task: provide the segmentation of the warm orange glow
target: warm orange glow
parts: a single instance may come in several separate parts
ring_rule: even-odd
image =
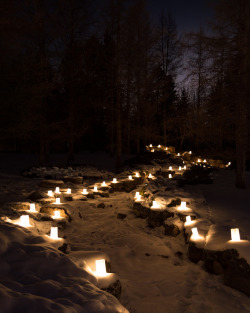
[[[172,170],[173,168],[171,167],[173,166],[169,166],[169,170],[173,171]]]
[[[128,178],[130,180],[132,180],[132,175],[129,175]]]
[[[117,183],[117,179],[115,178],[114,177],[112,183]]]
[[[88,194],[87,189],[83,189],[82,194],[87,195]]]
[[[136,177],[139,177],[139,173],[137,171],[135,174]]]
[[[106,186],[106,182],[104,180],[102,184],[103,187]]]
[[[180,165],[179,168],[180,171],[182,169]]]
[[[160,208],[160,206],[155,199],[152,204],[151,209],[156,209]]]
[[[152,179],[153,177],[151,173],[149,173],[148,178]]]

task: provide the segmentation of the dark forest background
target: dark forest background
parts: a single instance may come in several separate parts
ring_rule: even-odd
[[[179,150],[192,150],[198,153],[202,152],[225,159],[234,156],[239,171],[244,171],[245,163],[250,147],[249,127],[250,97],[250,0],[230,0],[210,1],[214,8],[214,18],[204,29],[200,28],[196,33],[180,33],[171,12],[162,13],[158,21],[152,21],[146,1],[107,0],[101,7],[88,0],[1,0],[0,37],[0,66],[1,70],[0,85],[0,151],[39,153],[41,166],[48,163],[50,153],[67,153],[67,165],[74,159],[74,153],[85,150],[92,151],[102,150],[116,156],[117,168],[121,163],[122,154],[139,154],[149,143],[175,146]]]

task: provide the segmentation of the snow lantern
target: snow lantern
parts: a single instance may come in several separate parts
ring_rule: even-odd
[[[234,241],[240,241],[240,236],[239,229],[237,228],[233,228],[235,229],[231,229],[231,240]]]
[[[150,144],[149,147],[152,147],[152,144]]]
[[[114,177],[112,183],[117,183],[117,179],[115,178]]]
[[[61,218],[60,212],[61,211],[57,210],[55,211],[54,212],[54,216],[53,217],[54,219],[58,219]]]
[[[51,197],[53,197],[53,191],[51,190],[48,191],[48,196]]]
[[[139,177],[139,172],[136,172],[135,175],[137,177]]]
[[[20,218],[20,226],[24,227],[28,227],[31,226],[29,222],[29,215],[21,215]]]
[[[186,164],[184,167],[184,170],[188,169],[187,168]]]
[[[82,194],[87,195],[88,193],[86,187],[84,190],[83,188]]]
[[[169,166],[169,170],[173,171],[172,170],[173,168],[171,167],[173,166]]]
[[[60,188],[58,187],[56,187],[55,192],[56,194],[60,194],[61,192],[60,193]]]
[[[66,194],[71,194],[71,189],[69,187],[66,192]]]
[[[105,259],[99,259],[101,260],[96,260],[96,269],[95,274],[98,276],[106,276],[107,274],[106,270],[106,266]]]
[[[169,179],[171,179],[172,178],[172,174],[169,174]]]
[[[61,198],[56,198],[55,204],[61,204],[60,199]]]
[[[189,154],[192,154],[192,151],[189,151]]]
[[[191,229],[192,231],[192,239],[197,240],[201,238],[199,235],[197,227]]]
[[[179,171],[182,169],[180,165],[179,167]]]
[[[153,177],[151,173],[149,173],[148,178],[152,179]]]
[[[104,181],[103,180],[102,186],[105,187],[106,186],[106,182]]]
[[[180,153],[177,153],[177,156],[180,156]]]
[[[37,212],[35,207],[35,203],[30,203],[30,212]]]
[[[51,227],[50,234],[50,238],[52,239],[56,239],[54,240],[59,239],[58,236],[58,227]]]
[[[152,209],[158,209],[159,207],[159,205],[156,200],[153,200],[153,202],[151,208]]]
[[[98,190],[97,186],[94,186],[94,187],[93,191],[96,192],[98,192]]]
[[[128,178],[130,180],[132,180],[132,175],[129,175]]]

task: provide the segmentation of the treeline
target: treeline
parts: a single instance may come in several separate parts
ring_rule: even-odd
[[[238,166],[243,170],[247,149],[249,149],[249,51],[250,47],[249,14],[249,0],[220,0],[215,9],[215,17],[208,29],[189,34],[179,34],[174,18],[170,13],[160,15],[158,23],[152,20],[145,1],[108,0],[100,9],[88,0],[10,0],[1,2],[0,54],[1,74],[0,80],[1,100],[0,129],[1,127],[0,149],[25,152],[40,152],[40,164],[48,163],[50,152],[67,152],[67,163],[72,160],[75,152],[83,150],[105,150],[117,157],[117,167],[121,162],[121,154],[126,153],[139,153],[148,143],[173,145],[180,149],[186,149],[212,151],[222,156],[236,148],[238,157]]]

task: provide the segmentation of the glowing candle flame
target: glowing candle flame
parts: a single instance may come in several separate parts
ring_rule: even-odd
[[[149,173],[148,178],[152,179],[153,177],[151,173]]]
[[[156,200],[153,200],[151,208],[154,209],[156,209],[160,207]]]
[[[188,169],[187,168],[186,164],[184,167],[184,170]]]
[[[162,147],[160,146],[162,145],[158,145],[158,148]]]
[[[189,151],[189,154],[192,154],[192,151]]]
[[[186,223],[191,223],[191,216],[186,216]]]
[[[199,237],[198,229],[196,227],[191,229],[192,231],[192,239],[198,240],[196,239],[201,239],[200,235]]]
[[[151,152],[154,152],[154,149],[152,149]]]
[[[167,146],[165,150],[168,150],[168,148]]]
[[[30,212],[37,212],[35,207],[35,203],[30,203]]]
[[[61,192],[60,193],[60,188],[58,187],[56,187],[55,192],[56,194],[60,194]]]
[[[82,194],[87,195],[88,194],[87,189],[83,189],[83,190]]]
[[[169,166],[169,170],[173,171],[172,170],[172,166]]]
[[[69,194],[71,194],[71,190],[72,189],[68,188],[66,193]]]
[[[139,194],[141,193],[137,192],[136,191],[135,198],[139,196]]]
[[[102,184],[103,187],[106,186],[106,182],[104,180]]]
[[[112,183],[117,183],[117,179],[115,178],[114,177]]]
[[[169,179],[171,179],[172,178],[172,174],[169,174]]]
[[[54,219],[58,219],[61,218],[60,212],[61,211],[57,210],[55,211],[54,212],[54,216],[53,217]]]
[[[60,198],[56,198],[56,200],[55,204],[60,204]]]
[[[51,197],[53,197],[53,191],[51,190],[48,191],[48,196]]]
[[[177,156],[180,156],[180,153],[178,153]]]
[[[107,274],[106,270],[106,266],[105,259],[100,259],[102,260],[96,260],[96,269],[95,274],[98,276],[106,276]]]
[[[179,168],[180,171],[182,169],[180,165]]]
[[[129,175],[128,178],[130,180],[132,180],[132,175]]]
[[[240,236],[239,229],[237,228],[233,228],[235,229],[231,229],[231,240],[234,241],[240,241]]]
[[[149,147],[152,147],[152,145],[151,143]]]
[[[199,163],[202,161],[199,159],[196,161]]]
[[[50,238],[55,240],[58,239],[59,239],[58,236],[58,227],[51,227],[50,234]]]
[[[31,226],[29,222],[29,215],[21,215],[20,218],[20,226],[24,227],[28,227]]]
[[[139,173],[137,171],[135,176],[138,177],[139,177]]]
[[[98,191],[97,185],[96,187],[95,185],[93,191],[96,192]]]
[[[205,159],[202,161],[205,163],[208,161]]]

